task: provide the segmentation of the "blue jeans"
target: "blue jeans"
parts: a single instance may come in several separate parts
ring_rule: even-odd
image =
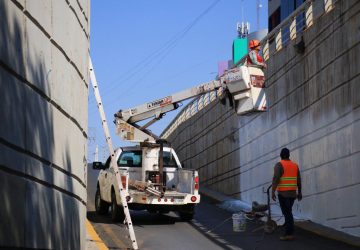
[[[283,216],[284,215],[285,218],[285,225],[284,223],[285,229],[285,235],[293,235],[294,231],[294,221],[292,212],[292,208],[295,200],[295,198],[293,198],[285,197],[280,194],[278,194],[278,197]]]

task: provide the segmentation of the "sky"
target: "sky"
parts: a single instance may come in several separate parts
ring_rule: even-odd
[[[236,23],[244,21],[250,23],[250,32],[257,31],[257,23],[256,0],[133,0],[129,1],[121,0],[92,0],[90,14],[90,52],[114,147],[133,145],[123,141],[115,134],[114,115],[118,110],[131,108],[181,91],[214,79],[217,74],[218,62],[230,60],[232,56],[232,42],[237,36]],[[94,161],[95,148],[98,144],[99,154],[99,160],[104,160],[108,153],[104,135],[92,87],[89,87],[88,130],[88,162]],[[159,136],[181,109],[167,113],[165,117],[150,127],[152,132]],[[267,28],[268,0],[260,0],[260,29]]]

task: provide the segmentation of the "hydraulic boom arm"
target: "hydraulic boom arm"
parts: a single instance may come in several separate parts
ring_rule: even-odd
[[[163,98],[125,110],[121,110],[115,114],[115,121],[117,129],[117,132],[122,139],[137,142],[144,142],[142,141],[154,142],[158,139],[157,136],[145,129],[158,120],[162,118],[165,113],[177,109],[179,106],[179,102],[195,97],[220,88],[225,85],[221,84],[220,81],[214,80],[197,86]],[[138,122],[150,118],[154,118],[141,127],[136,124]]]
[[[264,75],[262,70],[258,68],[249,66],[240,66],[242,67],[232,69],[226,72],[219,80],[215,80],[205,83],[166,97],[125,110],[118,111],[115,115],[116,132],[123,140],[135,142],[146,142],[155,143],[158,137],[146,129],[155,122],[161,119],[165,113],[177,109],[180,102],[218,89],[222,86],[235,102],[235,109],[238,115],[259,111],[266,111],[266,102],[264,90]],[[136,123],[151,118],[153,118],[142,127]]]

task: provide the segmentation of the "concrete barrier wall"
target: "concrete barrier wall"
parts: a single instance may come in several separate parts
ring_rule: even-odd
[[[169,139],[177,150],[186,167],[198,169],[200,173],[200,184],[209,188],[243,200],[249,203],[255,200],[265,203],[266,199],[263,189],[270,185],[274,166],[279,159],[279,154],[282,147],[288,147],[291,151],[291,159],[299,163],[303,181],[303,200],[294,204],[295,215],[356,236],[360,236],[360,135],[360,60],[360,1],[337,1],[334,9],[320,17],[313,25],[302,33],[306,48],[304,54],[297,54],[294,48],[295,40],[267,60],[268,66],[266,73],[268,102],[270,106],[268,112],[247,116],[237,117],[229,106],[224,106],[217,102],[211,104],[183,123],[170,135]],[[278,206],[274,206],[275,211],[280,212]]]
[[[10,0],[0,2],[0,115],[2,119],[0,133],[0,219],[0,248],[59,249],[85,249],[86,192],[86,177],[87,103],[89,78],[88,73],[89,25],[89,0],[56,0],[50,1]]]

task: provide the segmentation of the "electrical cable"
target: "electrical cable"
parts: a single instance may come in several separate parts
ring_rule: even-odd
[[[172,51],[191,29],[212,9],[222,0],[216,0],[204,11],[197,17],[186,27],[181,31],[179,32],[172,38],[161,47],[132,68],[127,72],[129,73],[135,71],[126,77],[125,80],[131,79],[133,76],[138,75],[139,71],[134,70],[138,68],[144,64],[143,69],[146,67],[158,58],[157,63],[144,73],[136,83],[136,85],[146,76],[149,71],[154,69],[162,61],[163,61],[170,51]],[[110,89],[105,89],[103,96],[109,93],[113,93],[114,88],[118,88],[120,86],[110,86]],[[121,79],[125,77],[125,76],[118,78]],[[133,83],[130,88],[134,87]]]
[[[208,62],[211,57],[207,57],[206,59],[200,61],[200,62],[190,65],[186,68],[180,71],[170,75],[166,76],[165,76],[161,79],[173,79],[185,73],[190,70],[192,70],[197,67],[207,62]],[[89,111],[92,112],[97,111],[96,101],[94,97],[91,95],[89,95]],[[126,94],[127,99],[128,98],[132,96],[136,93],[135,91],[131,91],[131,92]],[[155,84],[147,84],[152,86]],[[162,83],[159,84],[163,84],[163,81]],[[102,93],[102,90],[101,91]]]
[[[210,229],[207,231],[205,232],[208,233],[209,233],[215,229],[222,225],[227,221],[233,217],[231,215],[230,217],[224,220],[220,223],[214,227]]]
[[[257,250],[260,245],[260,243],[264,240],[265,236],[265,232],[264,229],[261,236],[257,241],[256,239],[255,245],[253,249],[253,250]]]

